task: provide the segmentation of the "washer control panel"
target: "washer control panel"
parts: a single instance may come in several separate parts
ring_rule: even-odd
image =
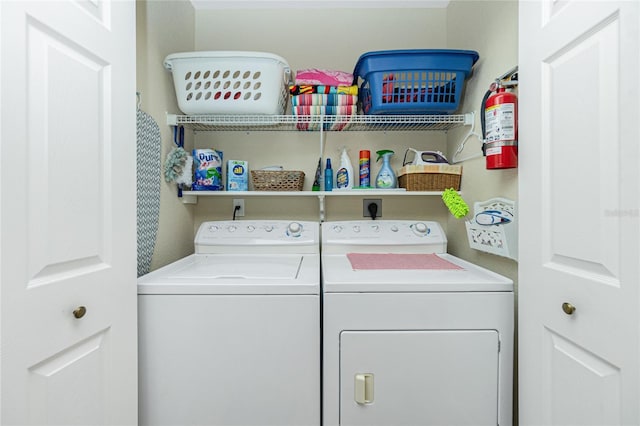
[[[210,221],[201,223],[195,238],[196,252],[211,252],[206,247],[223,246],[242,246],[246,250],[253,250],[257,247],[274,246],[317,246],[319,242],[319,226],[318,222],[288,220],[254,220],[250,221]]]
[[[350,221],[323,222],[322,227],[322,246],[329,248],[333,246],[352,246],[358,248],[351,250],[361,252],[367,249],[361,246],[379,247],[415,246],[422,247],[420,250],[428,252],[446,252],[447,238],[439,223],[433,221],[413,220],[358,220]]]

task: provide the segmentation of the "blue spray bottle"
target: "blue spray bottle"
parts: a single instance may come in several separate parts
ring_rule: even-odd
[[[381,150],[376,152],[378,156],[376,161],[379,161],[382,157],[383,161],[382,166],[376,178],[376,188],[396,188],[397,182],[396,176],[393,170],[390,165],[390,158],[395,152],[391,150]]]
[[[327,191],[332,191],[333,185],[333,172],[330,158],[326,158],[326,164],[324,182],[324,190]]]

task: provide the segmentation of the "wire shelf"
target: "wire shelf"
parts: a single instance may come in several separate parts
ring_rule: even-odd
[[[450,115],[362,115],[342,116],[338,115],[324,116],[265,115],[181,115],[167,114],[167,125],[185,125],[197,131],[340,131],[444,131],[466,124],[466,114]]]

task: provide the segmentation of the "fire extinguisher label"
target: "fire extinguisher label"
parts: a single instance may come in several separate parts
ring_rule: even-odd
[[[500,147],[495,147],[487,148],[486,151],[486,156],[497,155],[503,154],[502,153],[502,146],[498,146]]]
[[[504,103],[506,104],[501,104],[490,106],[485,109],[486,139],[487,142],[491,142],[505,140],[515,140],[515,104],[511,103]]]

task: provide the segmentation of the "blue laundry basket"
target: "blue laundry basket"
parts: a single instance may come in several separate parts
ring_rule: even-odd
[[[453,114],[458,108],[465,81],[479,57],[478,52],[467,50],[433,49],[418,49],[416,50],[393,50],[369,52],[362,55],[357,62],[354,72],[355,84],[359,84],[359,103],[364,114]]]

